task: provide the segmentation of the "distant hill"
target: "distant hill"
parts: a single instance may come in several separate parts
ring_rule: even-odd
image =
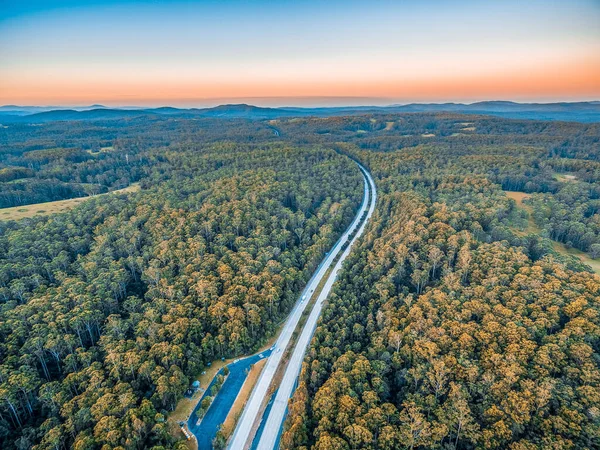
[[[274,108],[260,107],[244,104],[233,104],[229,105],[223,105],[212,108],[208,108],[203,110],[198,110],[200,114],[205,117],[229,117],[255,119],[262,119],[286,116],[291,116],[298,115],[294,112],[288,111],[282,108]]]
[[[122,118],[146,116],[151,114],[144,110],[130,110],[108,109],[93,109],[84,111],[68,110],[57,110],[41,112],[28,115],[20,115],[0,114],[0,123],[41,123],[55,121],[68,121],[91,120],[122,119]]]
[[[49,106],[26,106],[8,105],[0,106],[0,118],[7,115],[16,116],[22,116],[51,111],[82,111],[94,109],[105,109],[108,107],[98,104],[89,106],[71,107]]]
[[[164,116],[184,118],[217,117],[256,120],[290,117],[302,117],[311,116],[324,117],[373,113],[434,112],[447,112],[491,115],[519,119],[552,120],[583,122],[600,122],[600,102],[520,103],[505,101],[486,101],[469,104],[453,103],[410,104],[385,106],[331,107],[308,108],[298,107],[269,108],[243,104],[220,105],[212,108],[197,108],[185,109],[170,107],[150,108],[146,109],[134,107],[119,109],[96,105],[80,108],[47,110],[46,107],[21,107],[10,105],[0,107],[0,123],[42,123],[50,121],[101,120],[151,116]]]

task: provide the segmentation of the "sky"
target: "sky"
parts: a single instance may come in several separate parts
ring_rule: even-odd
[[[138,0],[0,0],[0,104],[28,105],[77,105],[100,104],[113,106],[144,105],[204,106],[237,102],[274,106],[291,105],[344,105],[493,100],[534,101],[538,102],[600,100],[600,0],[367,0],[224,0],[202,1]]]

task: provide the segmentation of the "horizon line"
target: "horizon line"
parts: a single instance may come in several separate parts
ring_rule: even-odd
[[[405,101],[381,97],[347,96],[310,96],[302,97],[268,96],[269,97],[219,98],[207,98],[183,100],[173,100],[173,103],[153,103],[152,99],[142,100],[140,104],[111,104],[113,101],[99,101],[86,104],[17,104],[13,103],[1,104],[0,108],[14,107],[19,108],[59,108],[63,109],[76,108],[118,108],[122,109],[129,108],[152,109],[164,107],[171,107],[181,109],[202,109],[220,106],[242,105],[260,107],[281,109],[286,108],[341,108],[364,107],[386,107],[416,105],[472,105],[480,103],[503,103],[548,105],[552,104],[579,103],[591,103],[600,102],[600,98],[575,99],[531,100],[516,100],[498,99],[474,100]],[[252,100],[286,100],[284,99],[309,100],[352,100],[367,99],[377,101],[387,100],[391,103],[362,103],[342,105],[332,103],[328,105],[303,105],[295,104],[273,105],[261,105],[246,102]],[[212,105],[200,105],[190,106],[194,102],[208,102]],[[174,106],[178,103],[187,103],[188,105]],[[143,102],[152,102],[144,106]]]

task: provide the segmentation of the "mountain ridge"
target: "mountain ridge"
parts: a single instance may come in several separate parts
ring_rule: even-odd
[[[446,112],[491,115],[518,119],[557,120],[583,122],[600,122],[600,101],[540,103],[520,103],[509,101],[483,101],[469,104],[459,103],[416,103],[379,106],[305,107],[264,107],[242,103],[220,105],[208,108],[180,108],[169,106],[150,108],[129,107],[125,108],[114,108],[98,105],[86,107],[61,108],[46,110],[39,106],[23,107],[15,105],[0,106],[0,120],[4,123],[42,123],[51,121],[96,120],[127,118],[146,116],[161,116],[185,118],[222,118],[260,120],[290,117],[305,117],[309,116],[324,117],[344,115],[397,113],[410,112]]]

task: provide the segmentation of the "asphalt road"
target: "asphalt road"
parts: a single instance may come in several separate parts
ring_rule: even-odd
[[[257,446],[257,450],[270,450],[274,449],[278,441],[287,409],[288,401],[291,397],[296,386],[296,381],[299,375],[303,359],[317,324],[318,319],[321,312],[323,303],[329,294],[344,260],[349,253],[352,245],[362,233],[375,208],[376,191],[374,183],[369,174],[365,171],[372,199],[366,218],[350,244],[343,252],[325,283],[296,344],[271,408],[265,423],[264,429]],[[369,195],[365,190],[365,199]]]
[[[259,441],[263,431],[264,431],[265,421],[265,420],[262,420],[258,428],[254,439],[252,445],[251,445],[249,450],[256,450]],[[263,417],[265,419],[268,417],[269,412],[272,406],[274,398],[274,396],[273,396],[267,405],[264,412]]]
[[[194,409],[187,423],[189,429],[195,436],[197,440],[199,450],[208,450],[212,449],[212,442],[220,426],[225,420],[247,376],[246,370],[253,364],[260,360],[269,356],[271,352],[270,349],[260,353],[246,358],[240,359],[228,365],[230,372],[228,376],[199,425],[197,425],[198,420],[195,412],[200,408],[201,402],[206,396],[210,395],[210,390],[216,381],[216,377],[212,381]],[[222,374],[223,368],[217,373]]]
[[[359,165],[365,178],[363,202],[354,220],[320,265],[309,282],[288,318],[275,345],[275,349],[266,363],[240,418],[228,447],[233,450],[240,450],[248,448],[252,443],[253,426],[280,362],[284,351],[287,346],[305,308],[308,300],[321,281],[339,253],[343,252],[326,282],[313,308],[294,349],[283,379],[270,410],[263,429],[257,448],[261,449],[273,449],[277,441],[287,406],[287,402],[292,393],[294,385],[300,370],[303,357],[315,328],[324,301],[329,293],[344,259],[350,251],[351,246],[363,231],[366,223],[373,212],[376,194],[374,182],[364,167]],[[343,250],[344,245],[352,232],[356,229],[362,217],[367,211],[367,217],[349,245]],[[372,199],[371,206],[367,210],[369,198],[372,192]]]

